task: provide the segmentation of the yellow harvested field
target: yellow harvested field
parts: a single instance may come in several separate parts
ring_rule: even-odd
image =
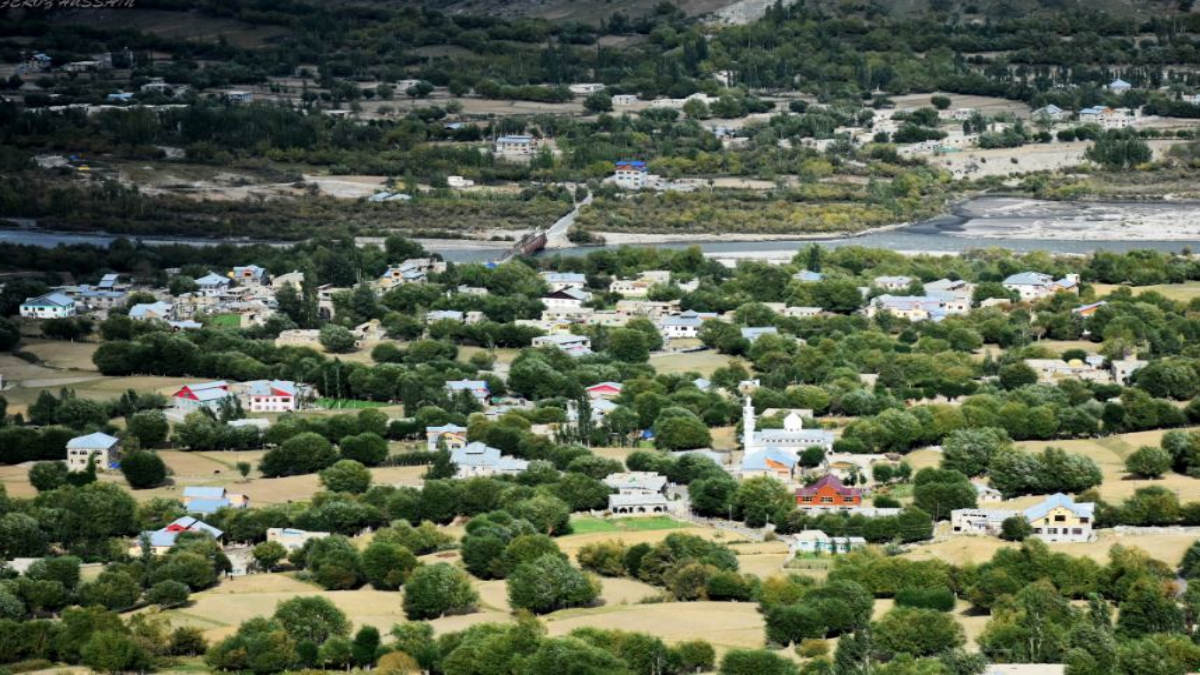
[[[368,588],[347,592],[326,591],[283,574],[257,574],[225,580],[215,588],[194,594],[189,606],[163,612],[177,626],[196,626],[203,629],[208,640],[217,640],[232,634],[240,623],[256,616],[271,615],[278,603],[299,596],[323,596],[330,600],[347,614],[356,626],[373,625],[385,634],[394,624],[404,622],[401,593],[376,591]]]
[[[1160,486],[1176,492],[1182,502],[1200,500],[1200,480],[1176,473],[1169,473],[1157,480],[1135,479],[1126,474],[1124,468],[1124,458],[1144,445],[1159,445],[1165,432],[1160,430],[1117,435],[1096,439],[1067,440],[1023,442],[1018,446],[1031,450],[1040,450],[1052,446],[1090,457],[1098,464],[1103,474],[1103,482],[1098,489],[1104,500],[1112,502],[1119,502],[1129,497],[1139,488],[1150,486]]]
[[[1119,535],[1110,530],[1101,530],[1096,541],[1083,543],[1054,543],[1049,545],[1051,550],[1075,556],[1086,556],[1102,563],[1107,562],[1109,550],[1116,544],[1143,549],[1152,557],[1174,566],[1178,563],[1187,549],[1196,539],[1194,534]],[[974,536],[959,536],[929,544],[916,546],[913,550],[905,555],[915,559],[937,559],[956,565],[987,562],[999,549],[1017,546],[994,537]]]
[[[34,354],[47,366],[53,369],[90,371],[98,372],[92,360],[93,356],[100,343],[73,342],[38,339],[24,339],[20,349]]]
[[[652,355],[649,362],[661,374],[676,374],[690,372],[696,372],[705,377],[709,376],[717,369],[728,365],[734,362],[742,362],[739,358],[724,355],[712,350],[702,352],[658,354]]]
[[[0,466],[0,482],[9,497],[30,498],[36,496],[37,492],[30,483],[28,479],[29,468],[32,464],[26,465],[12,465]]]
[[[940,465],[943,453],[932,450],[918,450],[907,455],[905,459],[911,466],[914,472],[924,468],[935,468]]]
[[[617,606],[605,606],[597,608],[567,610],[547,616],[545,620],[549,634],[555,636],[566,634],[575,629],[582,627],[641,632],[656,636],[669,643],[698,639],[708,640],[720,651],[735,648],[747,648],[762,647],[764,639],[764,621],[755,603],[691,602],[672,602],[652,604]]]
[[[731,547],[738,556],[739,571],[764,578],[782,573],[782,567],[788,556],[788,546],[780,541],[769,542],[738,544]]]
[[[1130,287],[1135,296],[1147,292],[1157,292],[1170,299],[1182,302],[1188,302],[1195,298],[1200,296],[1200,282],[1190,281],[1178,284],[1168,284]],[[1098,298],[1111,293],[1122,286],[1107,284],[1092,284]]]

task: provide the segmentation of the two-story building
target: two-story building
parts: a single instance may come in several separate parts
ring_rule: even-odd
[[[858,488],[846,487],[836,476],[826,475],[810,486],[798,488],[795,493],[797,506],[804,509],[842,509],[858,507],[862,505],[862,490]]]
[[[1059,292],[1069,292],[1079,294],[1079,276],[1075,274],[1068,274],[1063,279],[1055,280],[1051,275],[1035,272],[1024,272],[1012,275],[1003,280],[1002,285],[1007,289],[1018,292],[1021,301],[1033,301],[1048,297]]]
[[[66,446],[67,454],[66,463],[68,470],[73,472],[86,470],[90,461],[94,461],[96,469],[100,471],[106,471],[119,466],[120,452],[120,440],[116,437],[100,432],[96,432],[88,435],[75,437],[69,440]]]
[[[545,347],[553,347],[569,355],[578,357],[592,354],[590,337],[569,333],[556,333],[533,338],[531,344],[534,348]]]
[[[452,451],[464,447],[468,444],[466,427],[453,424],[447,424],[439,426],[426,426],[427,451],[433,452],[442,448]]]
[[[517,475],[528,468],[528,461],[505,455],[498,449],[479,442],[473,442],[463,447],[451,451],[451,461],[456,465],[456,477],[465,478],[480,476]]]
[[[76,314],[76,301],[62,292],[53,292],[39,296],[28,298],[19,306],[19,313],[21,317],[35,319],[51,319],[72,317]]]

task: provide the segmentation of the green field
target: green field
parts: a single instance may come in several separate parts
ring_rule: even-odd
[[[241,317],[236,314],[223,314],[219,315],[214,315],[206,318],[204,323],[211,326],[220,327],[239,328],[241,325]]]
[[[609,520],[588,516],[580,516],[572,519],[571,523],[574,534],[588,534],[610,532],[643,531],[684,528],[686,524],[666,516]]]
[[[386,407],[388,404],[380,402],[360,400],[346,399],[318,398],[316,402],[319,407],[330,409],[362,409]]]

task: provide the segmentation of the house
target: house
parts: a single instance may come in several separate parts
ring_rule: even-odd
[[[610,474],[602,480],[608,487],[623,494],[666,494],[668,482],[666,477],[654,472],[622,472]]]
[[[602,423],[607,415],[617,409],[619,406],[611,401],[603,398],[592,399],[588,404],[589,411],[589,416],[594,425],[598,425]],[[568,400],[566,413],[568,422],[575,425],[579,420],[579,406],[577,402],[573,400]]]
[[[550,309],[576,309],[581,308],[583,304],[591,299],[590,294],[578,288],[569,287],[556,290],[542,296],[541,300],[546,307]]]
[[[1087,542],[1093,539],[1093,532],[1095,504],[1090,502],[1076,503],[1068,494],[1056,493],[1038,504],[1022,511],[983,509],[958,509],[951,512],[951,525],[953,533],[998,535],[1001,531],[1004,520],[1018,516],[1023,517],[1032,527],[1032,536],[1047,542]]]
[[[110,273],[102,276],[96,286],[100,289],[110,291],[127,291],[130,287],[130,283],[122,281],[121,275],[114,273]]]
[[[53,292],[36,297],[28,298],[20,305],[19,312],[21,317],[36,319],[64,318],[74,316],[76,312],[76,301],[61,292]]]
[[[856,536],[844,537],[832,537],[819,530],[804,530],[794,536],[789,546],[789,559],[794,558],[800,554],[818,555],[825,554],[835,555],[866,547],[867,543],[863,537]]]
[[[40,52],[31,55],[23,61],[20,74],[30,72],[34,73],[39,72],[44,72],[50,69],[52,65],[52,57]]]
[[[800,415],[793,411],[785,418],[782,429],[769,429],[757,430],[756,416],[751,397],[747,395],[743,410],[743,447],[748,454],[754,451],[765,448],[778,448],[795,453],[816,445],[827,451],[832,449],[834,437],[832,432],[821,429],[805,429]]]
[[[689,311],[663,318],[660,323],[660,331],[665,339],[688,339],[698,337],[699,331],[704,321],[715,318],[717,313]]]
[[[1068,362],[1061,359],[1025,359],[1024,363],[1037,373],[1039,382],[1046,383],[1054,383],[1063,379],[1073,379],[1101,383],[1108,383],[1113,379],[1110,372],[1101,368],[1104,358],[1099,356],[1092,356],[1086,361],[1074,359]]]
[[[608,496],[608,512],[614,516],[637,516],[653,514],[666,514],[672,510],[672,503],[663,494],[632,494],[621,493]]]
[[[267,541],[279,543],[290,552],[301,549],[307,541],[324,538],[330,536],[330,532],[309,531],[293,528],[267,528]]]
[[[1078,120],[1085,124],[1097,124],[1106,129],[1117,129],[1131,126],[1134,118],[1124,109],[1116,109],[1100,106],[1095,106],[1082,109],[1078,112]]]
[[[1095,314],[1098,310],[1100,308],[1107,305],[1106,301],[1095,302],[1071,309],[1071,313],[1076,316],[1085,317],[1089,317]]]
[[[612,105],[615,107],[619,106],[621,107],[634,105],[639,98],[633,94],[618,94],[612,96]]]
[[[647,164],[642,161],[617,161],[615,165],[614,173],[611,179],[620,187],[626,189],[640,190],[648,186],[650,182]]]
[[[779,335],[778,329],[773,326],[768,326],[764,327],[743,327],[739,330],[742,338],[747,340],[752,343],[756,341],[760,337],[764,335]]]
[[[280,412],[289,412],[297,410],[308,393],[305,386],[292,381],[272,380],[256,380],[237,384],[235,389],[247,411],[257,413]]]
[[[1012,275],[1003,280],[1002,284],[1006,289],[1018,292],[1021,301],[1032,301],[1047,297],[1059,292],[1070,292],[1078,294],[1079,290],[1079,274],[1068,274],[1062,279],[1056,280],[1049,275],[1031,271]]]
[[[134,320],[144,321],[153,320],[167,321],[173,319],[173,304],[162,301],[151,303],[141,303],[133,306],[129,311],[129,317]]]
[[[792,277],[793,279],[802,283],[813,283],[822,281],[824,279],[824,275],[819,272],[815,272],[805,269],[795,273]]]
[[[668,285],[671,281],[671,275],[670,271],[651,270],[641,273],[636,279],[615,279],[610,283],[609,291],[626,297],[637,298],[643,298],[647,296],[651,288],[656,285]]]
[[[1003,501],[1003,496],[998,490],[982,483],[973,482],[972,484],[976,491],[978,503],[994,503]]]
[[[157,94],[174,97],[185,93],[190,89],[189,85],[185,84],[174,85],[166,82],[164,78],[159,77],[155,77],[146,83],[140,86],[141,93]]]
[[[162,555],[168,552],[175,544],[178,537],[184,533],[196,533],[205,534],[219,541],[223,536],[224,532],[196,518],[189,516],[184,516],[177,519],[165,527],[155,531],[144,531],[133,543],[129,550],[130,555],[136,557],[142,554],[144,541],[148,544],[149,552],[154,555]]]
[[[1129,383],[1130,379],[1136,371],[1148,364],[1148,361],[1129,358],[1115,360],[1110,362],[1110,370],[1115,383],[1125,386]]]
[[[180,501],[189,513],[203,515],[211,515],[223,508],[248,508],[250,503],[249,497],[239,493],[231,493],[222,487],[186,486],[183,491]]]
[[[783,313],[784,316],[795,318],[811,318],[819,316],[823,313],[823,309],[819,307],[803,307],[797,306],[795,307],[786,307]]]
[[[1023,514],[1032,528],[1033,536],[1048,542],[1086,542],[1093,540],[1093,528],[1095,504],[1090,502],[1076,503],[1068,494],[1056,493],[1041,503],[1025,510]]]
[[[907,289],[914,281],[913,277],[903,276],[878,276],[873,281],[873,285],[882,289],[892,291],[901,291]]]
[[[454,450],[467,446],[467,427],[451,424],[439,426],[426,426],[427,449],[431,452],[441,449]]]
[[[219,275],[213,272],[209,272],[208,274],[195,280],[198,286],[200,291],[212,294],[219,293],[227,289],[231,286],[231,280],[225,276]]]
[[[834,509],[858,507],[862,505],[862,490],[858,488],[847,487],[835,476],[830,474],[823,477],[811,486],[796,489],[796,503],[801,508],[826,509]]]
[[[490,396],[490,390],[487,382],[483,380],[469,380],[465,379],[456,381],[446,381],[445,388],[449,396],[453,397],[464,391],[471,393],[480,403],[486,405],[487,401]]]
[[[472,187],[475,185],[475,181],[458,175],[452,175],[447,177],[447,187],[458,189]]]
[[[739,472],[742,478],[761,477],[770,477],[785,482],[792,482],[798,461],[795,452],[773,447],[768,447],[757,450],[747,450],[741,463]]]
[[[181,413],[186,414],[204,408],[214,411],[218,410],[224,401],[232,396],[229,384],[224,381],[212,381],[201,383],[185,385],[172,395],[173,406]]]
[[[603,382],[584,388],[589,398],[596,399],[609,399],[614,398],[620,395],[623,389],[622,383],[614,382]]]
[[[1055,123],[1065,121],[1070,113],[1066,111],[1054,104],[1050,104],[1041,108],[1034,110],[1031,115],[1034,120],[1044,120],[1051,123]]]
[[[507,135],[496,138],[494,152],[499,155],[522,156],[532,155],[537,151],[538,145],[538,141],[534,137],[527,135]]]
[[[446,262],[429,258],[415,258],[406,260],[398,264],[390,265],[376,281],[376,285],[381,289],[386,289],[396,285],[408,283],[420,283],[426,281],[430,274],[439,274],[446,271]]]
[[[554,347],[569,355],[578,357],[592,354],[590,337],[568,333],[555,333],[533,338],[531,343],[534,348],[545,347]]]
[[[127,92],[119,91],[117,92],[107,94],[105,100],[108,103],[127,103],[132,102],[134,95],[132,92]]]
[[[607,87],[601,83],[578,83],[568,85],[568,90],[573,94],[585,96],[594,93],[602,91]]]
[[[93,457],[97,470],[107,470],[119,467],[120,449],[120,440],[113,436],[100,432],[72,438],[66,444],[67,455],[66,464],[69,471],[85,471]]]
[[[1113,93],[1122,94],[1132,89],[1133,85],[1122,79],[1118,78],[1108,84],[1106,88]]]
[[[952,312],[947,311],[943,302],[938,298],[927,296],[896,296],[886,294],[875,297],[863,311],[869,318],[885,312],[894,316],[912,321],[923,321],[927,320],[940,321]],[[954,313],[964,313],[960,311]]]
[[[245,286],[249,285],[254,286],[266,286],[270,285],[271,281],[267,270],[256,265],[250,265],[246,266],[234,266],[232,277],[239,285]]]
[[[304,282],[304,274],[299,271],[294,271],[289,273],[284,274],[274,277],[271,281],[271,287],[277,291],[281,290],[284,286],[291,285],[298,291]]]
[[[583,289],[587,287],[587,280],[586,275],[580,273],[558,272],[545,272],[540,275],[552,292],[570,288]]]
[[[528,461],[502,455],[500,450],[486,445],[480,442],[473,442],[451,452],[451,461],[457,466],[456,477],[463,478],[479,476],[516,475],[528,469]]]
[[[222,93],[222,98],[230,103],[241,104],[251,103],[253,100],[253,94],[249,92],[241,90],[233,90]]]

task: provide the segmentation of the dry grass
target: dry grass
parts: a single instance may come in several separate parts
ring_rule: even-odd
[[[1083,556],[1089,557],[1101,563],[1107,562],[1109,550],[1116,544],[1143,549],[1152,557],[1174,566],[1178,563],[1187,549],[1195,540],[1195,536],[1186,534],[1130,535],[1119,535],[1109,530],[1101,530],[1096,541],[1081,543],[1053,543],[1049,545],[1052,550],[1078,557]],[[907,556],[916,559],[938,559],[954,565],[987,562],[998,550],[1017,546],[992,537],[976,536],[957,536],[933,543],[915,547]]]
[[[668,643],[699,639],[708,640],[720,651],[736,648],[762,647],[764,639],[764,623],[755,603],[693,602],[672,602],[640,605],[607,606],[591,609],[568,610],[550,615],[545,619],[549,635],[559,636],[581,627],[641,632],[656,636]]]
[[[709,376],[717,369],[742,360],[730,356],[711,351],[684,353],[656,354],[651,356],[650,363],[659,373],[668,374],[676,374],[690,372],[696,372],[705,377]]]
[[[739,570],[744,573],[751,574],[763,579],[782,573],[782,567],[788,556],[788,546],[780,541],[740,544],[732,547],[738,556]]]
[[[91,358],[100,345],[96,343],[70,342],[38,339],[24,339],[20,349],[35,354],[47,366],[54,369],[69,370],[79,370],[91,372],[98,372]]]
[[[1179,284],[1168,284],[1130,287],[1135,296],[1147,292],[1157,292],[1170,299],[1181,302],[1189,302],[1193,299],[1200,296],[1200,282],[1190,281]],[[1097,297],[1102,297],[1111,293],[1122,286],[1109,284],[1092,284]]]
[[[1139,447],[1145,445],[1159,445],[1165,431],[1155,430],[1093,439],[1025,442],[1018,445],[1029,450],[1039,450],[1052,446],[1088,456],[1098,464],[1103,474],[1103,482],[1098,489],[1105,501],[1118,502],[1130,497],[1139,487],[1160,486],[1176,492],[1183,502],[1200,500],[1200,481],[1180,474],[1170,473],[1158,480],[1133,479],[1124,472],[1124,459]]]

